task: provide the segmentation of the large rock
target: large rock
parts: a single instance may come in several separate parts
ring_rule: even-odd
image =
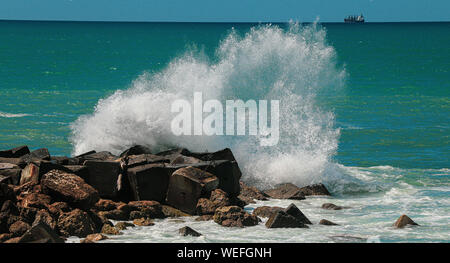
[[[21,185],[25,184],[26,183],[31,182],[35,184],[38,184],[40,179],[39,176],[39,166],[33,163],[29,163],[22,171],[21,175],[20,184]]]
[[[80,177],[87,182],[87,181],[89,178],[89,170],[86,166],[82,165],[64,165],[65,168],[72,173]]]
[[[198,216],[199,215],[201,215],[214,214],[216,209],[220,207],[228,206],[232,206],[232,202],[228,196],[228,194],[224,191],[220,189],[216,189],[212,191],[209,199],[204,198],[200,198],[198,202],[196,207]]]
[[[254,209],[252,213],[253,214],[259,217],[263,217],[270,218],[271,216],[279,211],[283,211],[284,209],[280,207],[276,206],[272,207],[268,206],[262,206]]]
[[[173,167],[175,169],[191,166],[204,170],[213,174],[218,177],[220,182],[218,187],[228,193],[230,197],[235,197],[239,195],[240,191],[239,179],[241,178],[241,172],[237,163],[230,149],[227,148],[213,153],[205,152],[207,153],[195,153],[183,148],[174,149],[158,153],[157,155],[170,159]],[[203,161],[198,163],[198,159]],[[186,157],[194,157],[192,158],[184,158]]]
[[[292,203],[283,211],[290,215],[291,215],[304,224],[312,224],[310,220],[301,212],[296,205]]]
[[[341,210],[345,208],[346,208],[348,207],[344,207],[336,205],[332,203],[325,203],[321,205],[323,206],[322,207],[323,209],[332,210]]]
[[[57,227],[57,222],[53,216],[46,210],[45,209],[41,209],[36,213],[35,218],[32,225],[38,225],[36,224],[42,223],[48,226],[53,230],[56,231]]]
[[[191,152],[188,150],[184,148],[175,148],[177,149],[172,149],[165,151],[157,153],[156,155],[161,156],[163,156],[171,161],[173,161],[173,160],[181,155],[184,156],[191,156]]]
[[[267,195],[263,192],[255,187],[249,186],[242,182],[240,182],[240,193],[238,197],[239,198],[249,203],[255,203],[254,200],[254,199],[264,201],[268,200]]]
[[[173,159],[170,163],[170,165],[190,164],[193,164],[200,163],[203,161],[194,157],[190,157],[181,155]]]
[[[58,235],[53,229],[44,223],[40,222],[35,224],[19,239],[18,243],[64,243],[64,240],[60,237]]]
[[[120,203],[118,203],[108,199],[99,199],[97,203],[95,204],[94,209],[95,209],[99,211],[109,211],[117,209],[117,208]]]
[[[162,211],[166,218],[167,217],[182,217],[189,216],[189,214],[185,213],[180,210],[167,205],[162,205]]]
[[[237,161],[236,160],[232,152],[229,148],[227,148],[214,152],[210,153],[206,152],[204,153],[200,153],[190,152],[188,156],[191,156],[200,159],[204,161],[223,160],[233,161]]]
[[[16,196],[13,189],[8,185],[3,183],[0,183],[0,208],[2,207],[4,202],[7,200],[11,200],[15,201],[16,200]]]
[[[220,225],[227,227],[238,227],[253,226],[258,224],[259,220],[257,216],[248,213],[244,211],[241,207],[235,206],[227,206],[216,209],[215,213],[213,217],[213,220]]]
[[[289,183],[286,183],[278,185],[273,189],[267,190],[264,193],[270,197],[276,199],[286,199],[301,200],[305,199],[305,198],[299,187],[293,184]]]
[[[23,207],[27,208],[32,207],[40,209],[45,209],[51,202],[51,197],[48,195],[36,192],[32,193],[29,193],[25,195],[21,195],[19,201],[20,199],[20,206]]]
[[[267,228],[307,228],[307,225],[304,224],[299,221],[294,217],[290,215],[283,211],[278,211],[269,218],[265,225],[266,225]]]
[[[61,214],[58,219],[57,225],[61,235],[66,236],[72,236],[85,237],[90,234],[96,233],[98,231],[97,227],[95,223],[91,218],[88,213],[79,209],[72,210],[74,211]]]
[[[198,237],[202,235],[202,234],[199,233],[191,228],[187,226],[184,227],[179,229],[179,234],[182,236],[191,236]]]
[[[128,203],[128,207],[129,206],[131,211],[136,212],[141,212],[144,217],[151,218],[165,218],[162,207],[160,203],[156,201],[133,201]],[[131,212],[130,214],[130,220],[131,218]]]
[[[132,155],[150,154],[152,153],[150,148],[147,147],[142,145],[134,145],[120,154],[120,157],[126,157]]]
[[[165,168],[164,164],[146,164],[148,165],[139,166],[129,169],[128,169],[127,173],[129,184],[131,188],[131,192],[134,200],[154,200],[162,203],[165,199],[169,183],[170,170]]]
[[[102,227],[101,232],[102,234],[113,235],[119,235],[123,234],[118,230],[120,229],[118,229],[113,226],[106,224]]]
[[[238,196],[240,192],[240,183],[239,181],[242,175],[240,169],[236,161],[221,160],[216,161],[204,161],[199,163],[187,164],[182,164],[167,166],[168,169],[172,169],[174,171],[178,169],[187,167],[191,166],[205,171],[210,173],[216,176],[219,180],[219,184],[217,188],[224,190],[229,196],[231,198]]]
[[[418,226],[419,225],[406,215],[403,215],[398,218],[398,220],[392,225],[397,228],[402,228],[408,225],[414,226]]]
[[[75,157],[75,159],[77,159],[79,160],[78,164],[82,164],[86,161],[115,161],[119,159],[119,157],[114,155],[109,152],[105,151],[99,152],[92,151]]]
[[[31,182],[34,184],[38,184],[43,175],[52,170],[60,170],[69,173],[72,171],[64,166],[45,160],[40,160],[42,161],[36,161],[28,163],[27,165],[22,171],[20,179],[20,185],[27,184],[25,183]]]
[[[331,195],[328,190],[324,185],[320,183],[321,184],[315,184],[307,186],[300,188],[300,192],[305,196],[309,196],[322,195],[330,196]]]
[[[151,154],[142,154],[140,155],[131,155],[127,157],[126,162],[128,169],[131,168],[138,166],[149,164],[158,163],[168,163],[171,161],[163,156],[159,156]]]
[[[19,146],[21,147],[12,148],[14,149],[4,150],[0,151],[0,157],[7,158],[18,158],[30,153],[29,148],[26,146]]]
[[[107,198],[112,199],[116,197],[118,190],[117,183],[120,175],[122,171],[120,163],[115,161],[91,160],[87,160],[82,164],[88,168],[89,174],[88,178],[86,182],[97,190],[99,194],[102,198]]]
[[[320,225],[335,226],[339,225],[335,223],[325,219],[321,219],[319,222]]]
[[[0,168],[0,183],[3,183],[15,185],[19,185],[21,176],[22,170],[21,168],[15,165],[11,164],[6,164],[0,163],[0,167],[1,165],[5,165],[3,167],[11,166],[12,167],[18,167],[16,168],[10,168],[12,169],[4,168]]]
[[[19,237],[21,236],[30,229],[30,225],[23,221],[19,220],[12,224],[9,228],[9,232],[14,235],[12,236],[14,237]]]
[[[81,243],[94,243],[99,241],[108,239],[108,237],[104,235],[99,233],[94,233],[96,234],[91,234],[89,235],[84,239],[79,242]]]
[[[308,228],[307,224],[312,224],[297,207],[293,204],[292,204],[282,211],[278,211],[270,216],[270,217],[266,223],[266,228]]]
[[[21,157],[22,160],[27,163],[34,161],[38,161],[45,160],[50,161],[51,159],[50,153],[49,152],[47,148],[41,148],[36,150],[35,150]]]
[[[91,186],[86,183],[83,179],[73,174],[68,173],[57,170],[52,170],[44,175],[41,181],[42,189],[44,193],[48,194],[57,200],[63,201],[68,203],[72,206],[84,209],[90,209],[99,199],[99,195],[97,191]]]
[[[172,206],[179,209],[184,212],[191,214],[195,214],[197,203],[200,197],[208,195],[212,190],[216,189],[219,184],[219,179],[212,174],[194,167],[189,167],[183,168],[177,170],[171,175],[167,195],[167,203]]]
[[[8,158],[0,157],[0,163],[6,163],[13,164],[20,167],[20,168],[24,168],[25,167],[27,163],[21,158]]]

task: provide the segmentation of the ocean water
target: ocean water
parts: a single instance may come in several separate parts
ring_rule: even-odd
[[[264,225],[243,229],[230,229],[221,227],[212,222],[195,222],[191,217],[184,222],[205,235],[199,239],[180,237],[176,231],[183,223],[166,220],[157,221],[155,226],[128,230],[106,242],[383,242],[448,242],[450,238],[450,73],[450,23],[371,23],[360,25],[336,24],[301,25],[297,24],[147,23],[4,22],[0,23],[0,149],[26,144],[32,148],[47,147],[53,155],[71,155],[94,149],[118,153],[132,144],[147,144],[156,151],[177,145],[198,151],[211,151],[226,147],[232,148],[243,172],[243,180],[262,188],[287,181],[302,185],[319,182],[325,183],[334,197],[315,197],[293,202],[315,223],[324,217],[341,225],[333,227],[314,225],[309,229],[287,230],[267,230]],[[275,147],[260,147],[257,138],[249,136],[174,136],[170,130],[170,103],[177,98],[192,100],[194,90],[203,92],[204,99],[255,99],[280,99],[280,142]],[[392,223],[404,212],[422,226],[399,230],[391,228]],[[245,207],[250,211],[258,205],[288,206],[291,201],[270,200]],[[323,202],[331,202],[351,208],[338,211],[329,211],[319,208]]]

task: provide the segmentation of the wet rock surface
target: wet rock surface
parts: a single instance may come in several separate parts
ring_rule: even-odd
[[[393,225],[394,227],[399,228],[403,228],[409,225],[410,226],[417,226],[419,225],[406,215],[401,215]]]

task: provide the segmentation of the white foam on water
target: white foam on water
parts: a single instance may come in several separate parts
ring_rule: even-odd
[[[11,113],[1,112],[0,110],[0,117],[9,118],[16,118],[28,116],[32,116],[30,114],[20,113]]]

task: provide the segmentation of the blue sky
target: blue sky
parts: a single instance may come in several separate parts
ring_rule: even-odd
[[[115,21],[163,21],[196,22],[285,22],[291,19],[306,22],[314,21],[318,16],[321,22],[341,22],[346,15],[363,13],[368,21],[375,22],[410,21],[450,21],[450,0],[312,0],[308,1],[294,0],[160,0],[0,0],[0,19],[49,20]]]

